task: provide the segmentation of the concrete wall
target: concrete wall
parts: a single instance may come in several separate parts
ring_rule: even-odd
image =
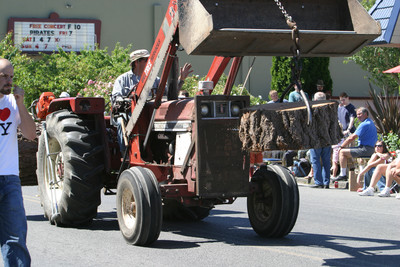
[[[101,48],[109,47],[109,51],[114,49],[115,43],[120,42],[123,47],[133,43],[133,49],[146,48],[150,50],[165,14],[169,0],[160,0],[156,1],[148,0],[33,0],[1,0],[0,5],[0,38],[3,38],[7,30],[7,22],[10,17],[27,18],[48,18],[51,11],[59,14],[60,18],[89,19],[96,19],[101,20]],[[333,80],[333,95],[337,95],[344,90],[351,96],[368,97],[368,82],[364,77],[368,74],[355,64],[343,64],[343,58],[332,58],[330,69]],[[254,96],[261,95],[265,100],[269,93],[271,78],[270,70],[271,64],[271,57],[257,57],[248,82],[246,86]],[[195,73],[201,76],[206,75],[213,58],[209,56],[188,56],[183,52],[178,52],[181,64],[186,61],[192,63]],[[235,84],[240,84],[244,82],[253,57],[245,57]]]

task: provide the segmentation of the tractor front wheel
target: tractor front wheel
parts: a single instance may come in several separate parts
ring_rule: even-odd
[[[289,170],[279,165],[269,165],[262,167],[256,171],[252,178],[252,182],[257,184],[257,190],[249,195],[247,199],[247,204],[249,219],[252,226],[255,232],[264,237],[273,237],[273,238],[286,236],[292,229],[297,219],[299,204],[299,196],[297,182]]]
[[[161,230],[162,220],[162,205],[161,196],[157,180],[152,172],[147,169],[139,167],[133,167],[124,171],[119,178],[117,189],[117,214],[120,231],[127,242],[134,245],[143,246],[149,245],[157,240]]]

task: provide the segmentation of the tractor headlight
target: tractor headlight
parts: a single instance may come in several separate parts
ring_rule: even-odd
[[[201,110],[201,115],[204,116],[209,116],[209,114],[210,110],[208,105],[204,104],[203,104],[200,106]]]
[[[234,103],[231,107],[231,115],[236,117],[237,116],[238,116],[240,112],[240,108],[239,105],[235,104]]]

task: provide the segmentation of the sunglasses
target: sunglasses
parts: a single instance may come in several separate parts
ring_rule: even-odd
[[[0,78],[7,80],[9,79],[13,79],[13,78],[12,74],[11,76],[3,73],[0,73]]]
[[[383,147],[383,145],[375,145],[375,147]]]

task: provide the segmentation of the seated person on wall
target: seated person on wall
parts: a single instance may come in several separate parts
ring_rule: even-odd
[[[339,148],[339,153],[340,173],[337,177],[332,179],[332,181],[347,180],[347,161],[349,158],[366,157],[370,157],[374,152],[374,146],[377,140],[377,132],[376,127],[373,121],[369,118],[369,114],[367,108],[361,107],[356,110],[357,117],[362,123],[357,127],[356,131],[347,138],[346,139]],[[358,147],[345,147],[357,139],[358,137]]]
[[[384,141],[377,141],[375,145],[375,153],[372,155],[367,164],[359,174],[358,173],[357,179],[357,183],[360,188],[361,186],[362,177],[364,177],[364,184],[363,188],[358,190],[359,191],[365,190],[370,184],[371,178],[376,167],[380,164],[388,164],[391,160],[391,156]],[[381,191],[382,191],[385,185],[385,178],[383,175],[378,182],[378,186],[380,190]]]
[[[374,188],[382,176],[385,176],[386,180],[386,185],[384,189],[378,194],[378,196],[383,197],[390,197],[390,187],[394,179],[395,180],[400,183],[400,176],[399,178],[400,170],[400,158],[396,158],[392,163],[388,164],[380,164],[378,165],[373,173],[370,184],[369,185],[366,189],[359,193],[360,196],[373,196],[374,194],[375,189]]]
[[[130,55],[130,64],[131,70],[121,75],[115,80],[113,89],[112,94],[112,98],[114,103],[120,101],[123,97],[127,97],[129,92],[138,84],[147,64],[147,61],[150,55],[149,51],[145,49],[142,49],[133,51]],[[182,88],[185,80],[189,74],[193,72],[191,69],[191,64],[186,63],[183,68],[180,68],[180,73],[178,85],[178,91]],[[123,138],[123,133],[121,125],[123,120],[122,116],[117,119],[118,137],[118,141],[120,148],[121,153],[123,154],[125,150],[125,144]],[[154,91],[159,87],[160,79],[161,78],[157,77],[153,85],[151,94],[154,95]]]
[[[391,168],[390,170],[390,174],[392,174],[388,176],[386,180],[386,186],[384,190],[382,191],[381,192],[382,196],[387,196],[389,192],[390,195],[390,188],[393,182],[393,180],[397,182],[398,185],[400,185],[400,161],[398,161],[394,168]],[[400,200],[400,193],[396,193],[396,198]]]

